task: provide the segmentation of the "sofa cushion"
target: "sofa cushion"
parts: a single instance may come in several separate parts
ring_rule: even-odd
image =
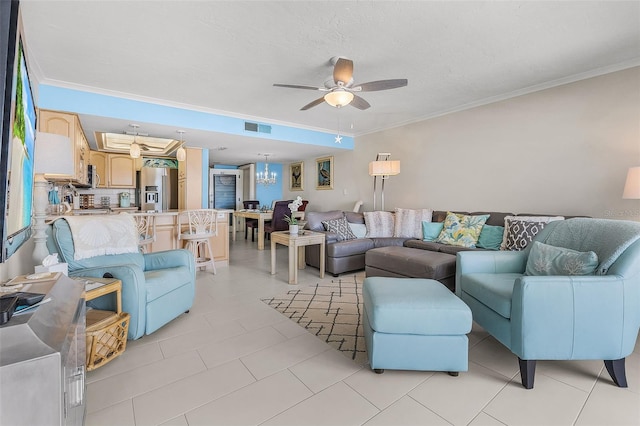
[[[452,254],[454,255],[459,252],[462,251],[470,251],[477,250],[477,248],[458,246],[444,244],[440,244],[439,249],[438,251],[442,253]]]
[[[320,212],[306,212],[305,217],[306,223],[305,228],[314,231],[325,231],[322,221],[337,219],[344,217],[343,211],[337,210],[332,210],[334,211]]]
[[[472,216],[453,213],[449,212],[444,222],[443,230],[441,232],[436,241],[445,244],[473,248],[477,242],[482,228],[489,217],[489,215]]]
[[[422,225],[423,222],[431,222],[432,213],[432,209],[408,209],[396,208],[395,211],[394,237],[415,238],[422,238],[423,234]]]
[[[326,253],[328,257],[336,258],[356,255],[365,253],[369,250],[374,248],[374,242],[370,239],[352,239],[326,245]]]
[[[394,234],[394,217],[393,213],[384,211],[375,211],[373,212],[364,212],[365,223],[367,228],[367,232],[366,237],[392,237]]]
[[[456,285],[460,287],[461,291],[468,294],[503,317],[509,319],[511,315],[511,303],[514,284],[516,279],[522,277],[524,274],[512,273],[502,273],[498,274],[490,273],[467,273],[462,275]]]
[[[411,239],[405,241],[403,245],[406,247],[438,252],[443,245],[443,244],[438,243],[430,241],[416,240]]]
[[[594,251],[580,252],[575,250],[544,244],[534,240],[529,254],[526,267],[525,275],[540,275],[544,276],[551,275],[593,275],[598,265],[598,257]]]
[[[346,211],[345,210],[344,215],[349,223],[358,224],[365,224],[364,215],[363,213],[357,212]]]
[[[443,228],[444,224],[443,222],[434,222],[422,221],[422,239],[425,241],[436,241],[441,232]]]
[[[326,230],[332,232],[336,233],[338,236],[338,241],[355,239],[356,237],[349,226],[347,220],[344,216],[338,219],[333,219],[325,221],[321,221]]]
[[[477,243],[476,245],[478,248],[482,248],[492,250],[499,250],[501,245],[505,230],[504,226],[494,226],[485,224],[482,229]]]
[[[532,241],[533,237],[543,229],[546,224],[552,221],[563,220],[564,216],[506,216],[504,225],[505,229],[501,245],[500,250],[523,250]]]

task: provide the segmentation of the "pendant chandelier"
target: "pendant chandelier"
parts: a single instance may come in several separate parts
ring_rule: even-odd
[[[267,186],[268,185],[272,185],[277,183],[277,176],[275,172],[269,172],[268,155],[269,154],[265,154],[265,167],[263,172],[256,172],[256,182],[263,185]]]
[[[186,133],[184,130],[176,130],[178,131],[176,132],[180,134],[180,145],[176,152],[176,157],[177,161],[182,162],[186,160],[186,151],[184,147],[183,135]]]

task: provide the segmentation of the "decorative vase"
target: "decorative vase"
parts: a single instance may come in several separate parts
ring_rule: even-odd
[[[290,224],[289,227],[289,231],[291,235],[297,235],[299,231],[299,225],[297,224]]]

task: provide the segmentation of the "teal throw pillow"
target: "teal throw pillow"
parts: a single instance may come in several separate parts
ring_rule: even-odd
[[[422,223],[423,237],[423,241],[435,241],[438,237],[443,229],[444,223],[442,222],[431,222],[423,221]]]
[[[553,246],[534,241],[527,262],[525,275],[541,276],[556,275],[564,276],[567,275],[593,275],[598,265],[598,258],[596,253],[592,251],[586,252],[581,252],[565,248]]]
[[[494,226],[485,224],[482,228],[476,247],[491,250],[499,250],[503,239],[504,229],[506,229],[502,226]]]
[[[469,248],[475,248],[482,228],[490,215],[486,215],[470,216],[448,212],[444,222],[443,228],[436,241],[437,242],[444,244]]]

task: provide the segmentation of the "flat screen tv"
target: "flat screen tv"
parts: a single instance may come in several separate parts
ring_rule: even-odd
[[[3,42],[0,59],[4,59],[4,95],[2,107],[2,144],[0,152],[0,170],[2,178],[0,182],[0,210],[2,221],[2,250],[0,261],[4,262],[30,237],[32,211],[36,120],[36,111],[29,78],[19,13],[19,1],[2,2],[0,30]]]

